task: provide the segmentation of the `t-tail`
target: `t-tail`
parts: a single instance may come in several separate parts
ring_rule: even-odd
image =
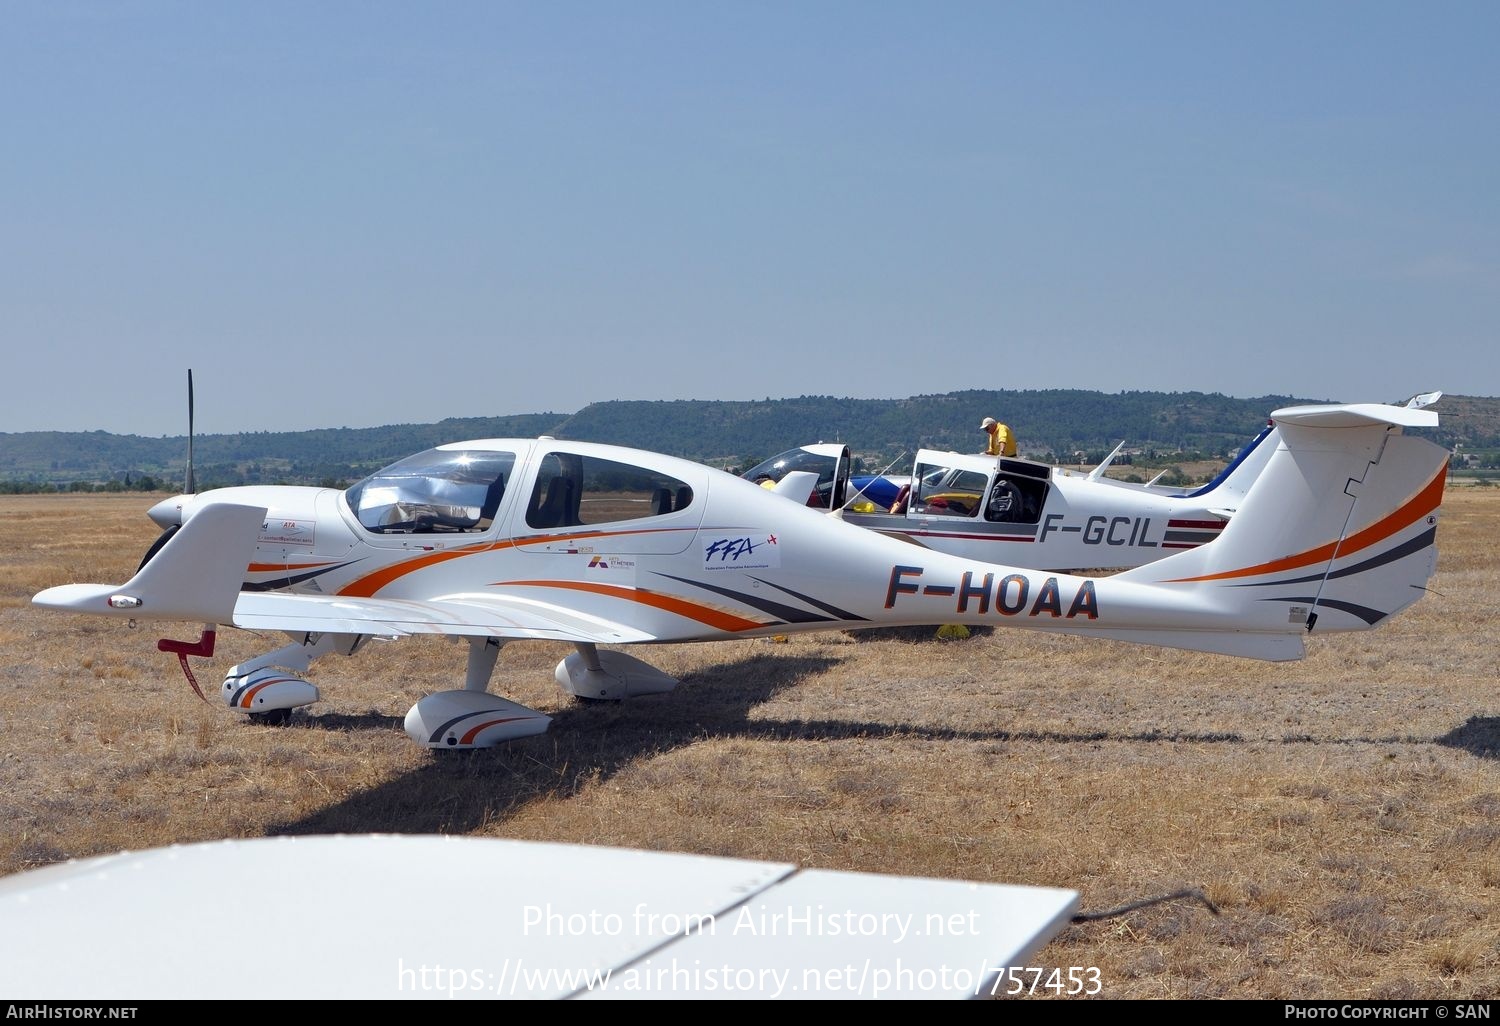
[[[1201,628],[1152,627],[1086,633],[1187,649],[1276,660],[1301,658],[1306,633],[1371,630],[1423,597],[1437,564],[1436,529],[1450,453],[1426,439],[1404,433],[1406,428],[1436,426],[1437,414],[1423,409],[1370,404],[1287,407],[1271,414],[1276,430],[1264,442],[1275,445],[1232,520],[1213,543],[1109,577],[1110,587],[1145,585],[1158,595],[1166,588],[1202,614]]]

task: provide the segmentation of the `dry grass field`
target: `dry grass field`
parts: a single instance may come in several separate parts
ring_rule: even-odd
[[[464,647],[436,639],[408,639],[313,665],[325,699],[282,727],[259,726],[192,694],[172,658],[155,650],[156,631],[31,609],[29,595],[54,583],[125,580],[156,533],[143,496],[0,497],[0,643],[6,656],[0,703],[0,874],[120,850],[229,837],[346,832],[439,832],[617,845],[796,862],[809,866],[1075,888],[1087,913],[1197,887],[1218,907],[1181,899],[1069,927],[1039,953],[1042,966],[1098,966],[1105,999],[1471,999],[1500,997],[1500,648],[1497,637],[1500,489],[1450,487],[1439,527],[1440,568],[1431,594],[1398,619],[1364,635],[1312,637],[1305,661],[1273,664],[1001,629],[957,641],[835,634],[669,647],[639,653],[683,679],[676,692],[614,707],[573,706],[550,676],[564,646],[516,642],[503,653],[496,690],[556,716],[550,733],[481,753],[428,753],[405,738],[401,718],[422,693],[462,685]],[[211,700],[226,667],[283,641],[228,632],[212,661],[195,661]]]

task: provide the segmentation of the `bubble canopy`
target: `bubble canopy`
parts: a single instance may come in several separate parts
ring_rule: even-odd
[[[346,490],[345,499],[361,525],[372,532],[459,531],[481,529],[494,514],[516,462],[516,454],[506,451],[434,448],[409,456],[366,477]]]

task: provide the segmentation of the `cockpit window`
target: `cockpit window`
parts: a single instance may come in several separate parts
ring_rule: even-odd
[[[542,529],[600,524],[662,515],[686,509],[693,502],[693,489],[683,481],[643,467],[568,452],[553,452],[544,456],[540,463],[536,483],[527,506],[526,523],[533,528]]]
[[[376,533],[408,533],[480,531],[489,527],[496,515],[517,458],[510,452],[432,449],[398,461],[350,487],[345,493],[346,501],[363,527]]]
[[[832,456],[800,450],[790,450],[764,461],[744,473],[743,477],[756,483],[763,483],[768,480],[773,483],[779,482],[786,474],[795,471],[806,471],[818,474],[818,485],[824,485],[832,481],[836,470],[836,459]]]
[[[815,452],[800,448],[787,451],[764,461],[742,474],[745,479],[767,487],[775,486],[788,474],[794,472],[809,472],[817,474],[817,480],[807,500],[809,506],[824,508],[843,505],[847,481],[835,481],[839,474],[840,456],[825,452]],[[845,446],[842,456],[845,467],[849,464],[849,452]]]
[[[919,464],[916,468],[917,487],[914,497],[914,511],[933,514],[956,516],[972,516],[979,508],[982,496],[988,484],[987,475],[977,472],[931,464]]]

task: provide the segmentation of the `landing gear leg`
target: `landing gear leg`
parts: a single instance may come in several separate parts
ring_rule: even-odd
[[[505,639],[470,637],[464,690],[440,692],[426,696],[413,705],[405,719],[405,729],[413,740],[427,747],[440,750],[459,750],[492,747],[508,740],[543,733],[550,724],[551,717],[487,692],[488,685]]]
[[[591,643],[580,643],[575,645],[576,653],[576,667],[572,672],[577,673],[581,670],[580,679],[590,678],[597,680],[605,676],[605,672],[598,655],[597,646]],[[622,688],[618,693],[607,697],[603,694],[596,696],[585,691],[573,692],[574,699],[582,704],[595,705],[615,704],[623,700],[626,696]]]
[[[332,634],[304,634],[300,641],[229,668],[220,691],[227,706],[249,713],[255,722],[278,724],[286,722],[292,709],[311,704],[320,698],[317,688],[296,674],[306,670],[312,660],[332,652],[351,656],[368,639],[368,635]]]
[[[618,701],[627,698],[670,691],[679,683],[676,679],[639,659],[621,652],[612,650],[600,651],[593,643],[575,643],[575,652],[561,660],[555,670],[555,679],[566,692],[583,701]]]
[[[506,639],[492,638],[470,638],[465,686],[466,691],[486,692],[501,649],[506,643]]]

